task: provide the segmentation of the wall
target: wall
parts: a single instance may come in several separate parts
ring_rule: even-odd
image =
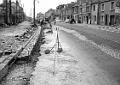
[[[83,23],[87,23],[86,20],[86,3],[82,3],[82,17]]]
[[[104,16],[104,22],[102,22],[101,17],[100,20],[100,24],[103,25],[110,25],[111,22],[110,17],[111,15],[115,15],[115,10],[111,10],[111,1],[107,2],[104,3],[105,7],[104,11],[101,11],[100,9],[100,17],[102,16]],[[106,17],[107,17],[107,18],[106,19]],[[112,21],[113,21],[113,20],[112,19]]]
[[[2,15],[0,15],[0,24],[4,23],[4,16]]]
[[[91,15],[92,21],[91,20],[92,24],[97,24],[97,18],[98,8],[98,4],[94,4],[92,6],[92,11]],[[93,6],[95,5],[95,11],[93,11]],[[94,16],[96,16],[96,21],[94,20]]]

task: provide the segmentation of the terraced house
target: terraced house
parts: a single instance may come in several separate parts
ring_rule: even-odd
[[[91,24],[98,24],[98,16],[99,18],[98,13],[98,2],[95,0],[93,2],[92,0],[91,7]]]
[[[74,13],[73,12],[73,8],[72,8],[74,4],[74,2],[72,2],[66,5],[66,17],[67,19],[71,19],[72,18]]]
[[[73,16],[73,17],[76,21],[78,23],[94,24],[105,25],[111,25],[120,24],[120,0],[77,0],[77,2],[74,2],[72,8],[71,7],[69,8],[70,7],[65,6],[63,11],[64,15],[65,18],[66,14],[69,15]],[[73,12],[66,12],[68,8],[70,9],[68,10],[73,10]],[[66,5],[68,5],[67,3]]]
[[[117,0],[101,0],[99,3],[98,1],[99,5],[99,11],[100,21],[99,21],[101,25],[115,25],[117,22],[117,18],[119,14],[120,13],[116,13],[115,9],[116,11],[116,6]]]
[[[79,17],[78,10],[79,6],[77,2],[76,1],[72,7],[73,11],[73,17],[75,20],[77,24],[79,21]]]

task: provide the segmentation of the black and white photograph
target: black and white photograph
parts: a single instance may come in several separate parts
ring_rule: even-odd
[[[0,0],[0,85],[120,85],[120,0]]]

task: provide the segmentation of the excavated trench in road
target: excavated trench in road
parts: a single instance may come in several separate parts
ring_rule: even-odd
[[[50,34],[45,31],[45,39],[46,43],[41,46],[41,56],[39,56],[38,61],[36,65],[35,70],[32,74],[33,75],[30,80],[30,85],[73,85],[73,84],[77,85],[78,82],[79,84],[80,77],[79,73],[83,74],[81,73],[83,72],[79,67],[78,60],[74,57],[69,54],[68,55],[65,51],[67,50],[67,46],[63,46],[63,51],[62,53],[58,53],[57,50],[58,49],[57,46],[52,50],[50,54],[45,54],[45,50],[50,49],[56,44],[56,40],[57,34],[55,30],[55,28],[52,35],[50,32]]]
[[[36,35],[34,36],[36,36],[35,39],[32,39],[34,40],[28,43],[30,44],[20,55],[15,61],[14,63],[13,62],[14,60],[14,59],[10,62],[9,63],[9,64],[13,63],[13,64],[11,67],[10,67],[8,72],[6,76],[1,80],[0,85],[28,85],[30,80],[31,75],[32,77],[32,73],[34,70],[34,68],[38,59],[38,56],[40,56],[40,47],[42,43],[42,29],[40,33],[38,36],[38,39]],[[25,52],[26,54],[26,50],[29,49],[30,45],[32,45],[34,45],[29,55],[27,56],[24,55]],[[34,43],[34,42],[36,41],[36,42],[35,44],[31,44]],[[20,57],[21,56],[23,57]]]
[[[63,52],[59,54],[59,53],[56,52],[57,49],[55,48],[52,50],[50,54],[45,54],[45,50],[47,49],[51,49],[54,45],[56,41],[56,33],[54,30],[53,35],[49,34],[46,34],[45,41],[47,42],[41,46],[41,56],[39,56],[38,61],[36,65],[35,70],[32,74],[33,75],[30,80],[30,84],[28,85],[81,85],[79,84],[86,85],[94,85],[98,83],[100,84],[98,85],[114,85],[109,80],[107,76],[104,73],[104,71],[95,66],[94,70],[91,65],[91,67],[90,68],[90,63],[86,63],[82,57],[81,55],[76,55],[80,57],[81,57],[81,59],[77,59],[79,58],[74,55],[73,57],[70,53],[71,52],[72,52],[74,48],[75,47],[70,45],[74,44],[72,45],[76,44],[71,41],[77,39],[77,37],[84,41],[85,39],[87,42],[87,38],[86,37],[79,34],[74,31],[63,29],[70,33],[70,35],[69,38],[65,36],[67,36],[69,35],[65,34],[67,35],[64,35],[64,33],[60,31],[60,38],[62,42]],[[75,35],[71,38],[72,34],[71,36],[71,33]],[[72,39],[72,40],[69,41],[69,39],[70,39]],[[71,51],[71,47],[72,47],[72,51]],[[59,27],[60,29],[62,28],[60,27]],[[73,39],[74,37],[76,39]],[[65,42],[64,40],[64,39],[66,40]],[[68,41],[66,43],[67,39]],[[97,75],[99,76],[96,76]],[[105,84],[102,84],[103,83]]]

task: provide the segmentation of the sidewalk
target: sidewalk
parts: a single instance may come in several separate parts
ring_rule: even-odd
[[[78,23],[74,25],[82,26],[90,28],[97,29],[106,30],[107,31],[120,33],[120,28],[115,29],[117,28],[109,26],[96,25],[88,24],[81,24]]]

